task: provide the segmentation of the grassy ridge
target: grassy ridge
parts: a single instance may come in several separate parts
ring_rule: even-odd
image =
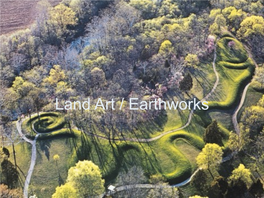
[[[220,80],[220,85],[222,93],[226,98],[219,101],[209,101],[210,109],[214,108],[223,109],[227,109],[231,107],[237,103],[242,93],[243,88],[247,82],[249,82],[251,79],[255,69],[253,60],[247,56],[247,52],[241,43],[234,38],[229,36],[225,36],[218,41],[217,46],[217,57],[216,64],[217,70],[219,74]],[[231,41],[233,43],[231,48],[229,45]]]
[[[225,35],[227,36],[223,36],[217,43],[217,62],[222,61],[220,60],[232,63],[240,63],[245,62],[248,58],[247,52],[245,48],[243,47],[242,43],[235,39],[235,38]]]
[[[38,115],[31,116],[31,118],[28,118],[23,122],[22,127],[26,132],[30,132],[33,131],[32,128],[33,125],[35,129],[35,130],[39,132],[40,133],[46,133],[61,129],[61,128],[65,127],[65,121],[62,115],[56,112],[44,112],[46,113],[41,113]]]
[[[143,168],[147,175],[158,174],[165,176],[170,183],[181,182],[190,176],[192,172],[192,167],[194,162],[190,162],[180,151],[175,144],[175,140],[179,138],[183,138],[198,149],[203,149],[204,143],[200,137],[182,130],[180,131],[169,134],[156,141],[148,143],[126,142],[117,141],[112,144],[105,140],[91,139],[77,131],[77,138],[83,140],[75,142],[83,142],[83,144],[78,144],[77,148],[72,157],[73,162],[69,162],[72,164],[81,158],[89,159],[99,165],[103,173],[105,179],[109,181],[116,177],[121,168],[125,168],[133,165],[137,165]],[[88,152],[83,153],[84,144],[86,148],[89,144]],[[95,143],[96,140],[99,143]]]

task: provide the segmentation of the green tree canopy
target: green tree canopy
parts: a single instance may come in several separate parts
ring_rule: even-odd
[[[103,193],[105,189],[104,188],[104,181],[101,174],[99,167],[92,162],[90,161],[85,160],[83,161],[79,161],[75,166],[70,168],[68,172],[67,182],[74,187],[77,191],[82,197],[86,197],[99,195]]]
[[[69,183],[65,183],[67,184],[57,187],[55,192],[52,196],[52,198],[80,198],[80,197],[77,193],[76,189]]]
[[[199,63],[199,59],[197,55],[195,54],[189,54],[185,57],[184,62],[185,60],[185,65],[188,67],[194,67],[194,68],[198,66],[200,62]]]
[[[234,152],[238,152],[241,148],[241,146],[240,142],[239,137],[236,133],[232,132],[230,132],[229,137],[227,144],[228,148],[232,151]]]
[[[205,146],[199,154],[196,159],[197,165],[201,168],[207,169],[210,173],[213,178],[213,176],[211,170],[216,168],[220,165],[222,158],[223,152],[220,146],[214,143],[213,144],[209,143],[205,145]]]
[[[208,125],[204,134],[203,139],[205,143],[215,143],[221,146],[222,146],[222,137],[216,120],[215,120],[209,125]]]
[[[232,175],[229,178],[230,182],[235,181],[241,180],[244,181],[249,187],[252,181],[251,178],[251,173],[249,169],[245,168],[246,167],[242,164],[240,164],[237,168],[232,171]]]
[[[190,91],[193,86],[193,81],[191,76],[189,73],[183,78],[184,79],[180,81],[179,86],[179,87],[181,91],[186,91],[184,92]]]
[[[238,35],[240,38],[247,39],[252,36],[256,34],[256,35],[260,35],[264,36],[264,18],[261,16],[250,16],[248,17],[247,17],[241,22],[240,27],[238,31]]]
[[[77,24],[77,20],[75,12],[70,8],[61,3],[50,10],[49,15],[50,15],[49,19],[49,23],[53,30],[56,34],[58,38],[62,37],[63,35],[67,35],[68,31],[67,27],[71,25],[73,26]]]
[[[60,65],[54,65],[52,69],[51,69],[48,77],[44,79],[44,82],[46,82],[52,85],[54,85],[61,81],[65,80],[66,78],[66,76],[64,72],[61,68]]]
[[[226,179],[221,176],[218,176],[212,181],[211,186],[209,190],[209,194],[208,192],[209,197],[220,198],[224,197],[224,196],[226,193],[228,189],[228,184],[226,180]]]
[[[173,47],[171,42],[169,40],[165,40],[165,41],[161,43],[159,50],[159,53],[162,54],[168,54],[172,52],[173,51]]]

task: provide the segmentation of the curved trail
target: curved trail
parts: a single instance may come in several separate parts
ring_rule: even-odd
[[[36,150],[36,143],[37,139],[39,136],[39,134],[37,134],[33,140],[28,139],[22,132],[21,126],[22,122],[22,120],[18,121],[17,121],[16,125],[18,133],[20,134],[21,138],[25,139],[24,140],[32,145],[32,149],[31,160],[30,167],[27,174],[24,186],[24,189],[23,194],[24,198],[28,198],[28,189],[30,182],[31,178],[35,165],[37,156],[36,155],[37,151]]]
[[[121,186],[116,187],[114,192],[110,193],[106,192],[106,193],[100,196],[100,197],[104,197],[106,195],[112,195],[118,192],[131,189],[138,188],[144,189],[165,188],[176,188],[181,187],[190,183],[193,178],[201,168],[197,168],[195,171],[189,178],[182,182],[177,184],[171,185],[162,185],[144,184],[136,184]],[[230,154],[222,159],[221,163],[223,163],[230,160],[233,156],[234,155]]]
[[[246,87],[244,89],[239,105],[236,109],[232,117],[232,121],[234,128],[235,131],[238,136],[240,133],[240,131],[237,119],[237,115],[240,110],[242,107],[244,103],[246,96],[247,91],[250,84],[249,82]]]
[[[174,186],[163,185],[161,184],[162,185],[146,184],[130,184],[132,185],[117,186],[113,192],[107,192],[99,196],[101,198],[106,196],[110,196],[116,194],[116,193],[121,191],[133,189],[137,188],[142,189],[161,189],[165,188],[169,189],[170,188],[174,188]]]

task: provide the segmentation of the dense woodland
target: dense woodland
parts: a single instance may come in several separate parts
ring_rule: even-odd
[[[38,14],[33,24],[28,29],[20,30],[11,34],[0,36],[1,49],[0,54],[0,133],[3,141],[8,139],[13,143],[18,140],[13,122],[23,115],[30,115],[34,113],[54,111],[55,107],[55,98],[59,98],[62,102],[68,100],[81,100],[102,98],[106,100],[113,99],[119,101],[133,97],[148,100],[160,98],[165,100],[173,93],[184,99],[194,96],[188,92],[193,88],[193,81],[201,71],[200,66],[213,61],[215,42],[223,32],[227,32],[239,40],[245,45],[258,66],[251,84],[254,89],[263,93],[264,87],[264,0],[234,0],[230,1],[220,0],[124,0],[102,1],[76,0],[63,0],[59,5],[52,7],[47,1],[43,0],[38,3],[37,10]],[[230,132],[227,153],[234,153],[232,173],[229,177],[213,177],[212,173],[220,166],[214,161],[208,162],[209,166],[198,172],[196,176],[191,183],[194,194],[211,197],[263,197],[264,128],[264,95],[257,103],[243,109],[239,125],[241,132],[240,136]],[[77,127],[84,133],[95,133],[99,130],[108,137],[109,141],[115,137],[121,137],[145,123],[156,121],[160,118],[166,116],[166,111],[130,111],[126,107],[121,111],[81,111],[63,112],[69,123]],[[9,165],[9,151],[1,150],[1,164],[3,175],[1,181],[1,193],[16,194],[12,197],[20,197],[21,192],[17,188],[17,175],[13,173],[11,181],[7,181],[16,164]],[[207,143],[202,151],[202,155],[209,155],[207,149],[216,153],[213,157],[222,156],[223,152],[218,150],[222,143],[216,120],[206,126],[203,141]],[[143,194],[149,197],[185,197],[185,192],[180,189],[174,192],[169,190],[144,192],[133,189],[125,193],[139,197]],[[237,167],[235,160],[249,155],[252,170],[242,162]],[[134,167],[139,169],[136,173],[126,173],[140,177],[136,181],[149,181],[140,168]],[[154,184],[166,182],[164,178],[154,178],[149,179]],[[204,159],[201,155],[197,160],[198,167],[204,167]],[[124,175],[118,176],[120,184],[127,180]],[[72,194],[76,191],[66,184],[62,188],[68,189]],[[96,128],[93,132],[91,125],[95,124]],[[208,178],[207,168],[210,172]],[[102,180],[101,187],[105,184]],[[58,193],[55,197],[61,197]]]

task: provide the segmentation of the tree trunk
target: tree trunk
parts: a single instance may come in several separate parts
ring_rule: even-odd
[[[12,146],[14,159],[15,168],[17,168],[16,157],[14,145],[13,141],[12,143]]]
[[[214,177],[210,169],[208,167],[208,170],[212,178],[214,179]]]
[[[258,171],[257,169],[256,171],[260,179],[264,182],[264,181],[261,175]]]

